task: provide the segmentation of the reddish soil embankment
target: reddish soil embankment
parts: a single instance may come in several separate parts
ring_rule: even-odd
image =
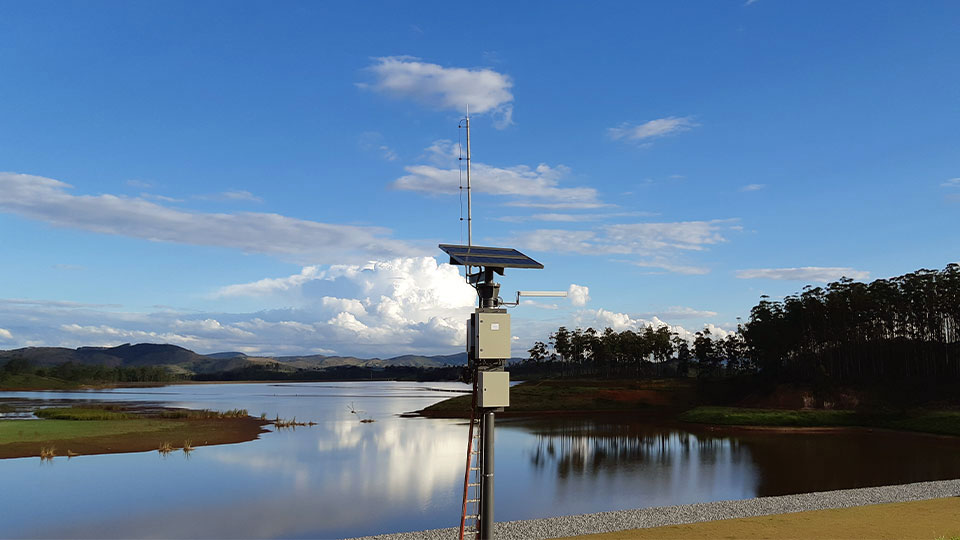
[[[86,455],[156,451],[165,443],[170,445],[175,449],[182,449],[187,442],[194,447],[245,442],[257,439],[261,433],[268,432],[262,427],[269,422],[257,418],[247,417],[245,418],[187,419],[168,420],[169,426],[158,430],[73,438],[0,444],[0,459],[41,456],[41,448],[53,448],[56,456]],[[45,422],[45,420],[31,420],[24,423]]]

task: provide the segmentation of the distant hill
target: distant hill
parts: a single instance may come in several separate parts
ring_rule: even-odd
[[[221,352],[217,353],[213,353],[204,355],[210,358],[222,359],[235,358],[245,358],[248,356],[244,353],[240,352]]]
[[[22,358],[39,367],[48,367],[69,362],[82,365],[116,367],[162,366],[174,373],[183,375],[212,374],[254,368],[281,373],[291,373],[300,370],[312,371],[349,366],[353,367],[380,368],[391,366],[430,368],[466,365],[467,357],[466,352],[447,355],[428,356],[416,355],[405,355],[384,359],[377,358],[367,359],[345,356],[310,355],[306,356],[252,357],[240,352],[224,352],[202,355],[176,345],[143,343],[139,344],[126,344],[115,347],[81,347],[74,349],[55,347],[32,347],[0,351],[0,366],[12,358]]]

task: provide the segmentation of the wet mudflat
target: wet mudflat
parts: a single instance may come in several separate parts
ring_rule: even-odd
[[[4,489],[0,537],[169,537],[173,538],[340,537],[454,526],[458,521],[467,426],[456,419],[400,418],[399,413],[417,410],[467,388],[456,383],[340,382],[328,383],[196,385],[70,393],[54,392],[1,393],[0,398],[151,402],[167,406],[221,410],[245,408],[253,415],[316,421],[316,426],[267,432],[252,442],[198,448],[189,454],[152,452],[58,458],[44,463],[38,458],[0,460]],[[952,478],[960,478],[960,439],[870,430],[763,431],[657,423],[649,417],[554,415],[542,418],[502,418],[497,427],[497,520],[508,520]],[[360,415],[376,422],[361,423]]]

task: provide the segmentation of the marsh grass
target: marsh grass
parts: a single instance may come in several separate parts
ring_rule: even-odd
[[[279,429],[293,429],[300,426],[313,426],[317,423],[312,421],[308,422],[298,422],[295,417],[291,420],[282,419],[278,416],[271,422]]]
[[[51,461],[56,455],[56,448],[51,446],[52,447],[41,447],[40,452],[40,456],[41,460],[46,461]]]
[[[106,408],[100,407],[65,407],[61,408],[48,408],[36,410],[34,413],[37,417],[52,420],[68,420],[85,421],[108,420],[125,420],[135,418],[136,415]]]
[[[68,458],[69,459],[73,457],[78,456],[79,454],[68,449],[66,452],[66,454]]]
[[[192,441],[188,439],[188,440],[184,441],[182,450],[184,454],[188,454],[194,450],[194,448],[192,444]]]
[[[182,409],[178,410],[167,410],[160,412],[157,416],[161,418],[178,419],[215,419],[238,418],[245,418],[249,416],[247,409],[233,409],[221,412],[207,409],[197,410],[191,410]]]
[[[159,447],[158,451],[162,456],[166,456],[174,451],[173,445],[168,441],[164,441]]]

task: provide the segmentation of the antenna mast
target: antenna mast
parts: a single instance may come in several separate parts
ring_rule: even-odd
[[[466,106],[466,119],[465,123],[466,133],[466,164],[467,194],[468,202],[467,206],[468,214],[467,220],[468,224],[468,246],[472,246],[472,228],[471,187],[471,156],[470,133],[470,128],[469,105]]]

